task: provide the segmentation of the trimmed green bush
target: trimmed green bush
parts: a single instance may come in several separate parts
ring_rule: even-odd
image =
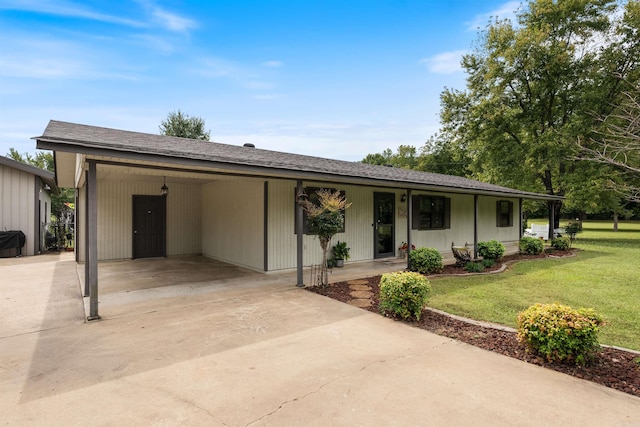
[[[380,309],[382,313],[389,313],[395,316],[404,319],[414,318],[419,320],[421,316],[422,310],[426,303],[428,295],[431,290],[429,282],[425,277],[418,273],[412,272],[397,272],[383,274],[380,283]]]
[[[520,239],[519,246],[520,253],[525,254],[532,255],[536,255],[541,254],[544,248],[543,241],[539,239],[531,237],[525,236]]]
[[[497,260],[503,256],[505,252],[505,247],[502,243],[495,240],[491,240],[486,242],[478,242],[477,246],[478,254],[484,259]]]
[[[484,259],[483,258],[482,263],[485,269],[486,268],[490,268],[494,266],[495,265],[495,261],[492,259]]]
[[[431,248],[420,248],[411,251],[409,255],[410,261],[410,270],[423,274],[427,274],[441,271],[443,267],[443,259],[441,254],[437,249]]]
[[[464,267],[464,270],[468,272],[478,273],[483,271],[484,269],[484,264],[480,262],[467,262]]]
[[[565,251],[569,249],[571,246],[571,242],[569,237],[557,237],[559,238],[554,238],[551,243],[552,247],[556,249],[557,250],[561,250]]]
[[[598,347],[597,335],[599,328],[603,323],[603,318],[592,309],[575,309],[556,303],[552,304],[536,304],[518,314],[517,323],[517,339],[526,346],[527,350],[543,356],[550,362],[572,362],[583,365],[590,360],[594,352]]]

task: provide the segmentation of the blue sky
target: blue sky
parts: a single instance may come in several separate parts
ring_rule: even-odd
[[[512,17],[520,2],[484,0],[433,1],[395,0],[289,1],[99,0],[95,1],[51,0],[0,0],[0,154],[5,155],[11,146],[22,152],[35,152],[35,143],[30,137],[41,135],[50,119],[158,134],[158,125],[172,110],[203,118],[213,141],[240,145],[248,141],[260,148],[348,160],[360,160],[366,155],[404,144],[420,147],[438,130],[439,94],[446,87],[463,89],[465,76],[459,66],[460,55],[472,48],[479,27],[484,28],[490,16]]]

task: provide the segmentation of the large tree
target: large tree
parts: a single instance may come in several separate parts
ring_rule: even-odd
[[[599,165],[604,165],[619,173],[607,175],[604,181],[608,189],[613,191],[617,196],[632,202],[640,202],[640,84],[636,84],[630,92],[625,92],[624,97],[615,110],[602,119],[602,125],[600,130],[587,140],[580,141],[581,150],[577,158],[583,160],[588,160]]]
[[[578,138],[589,138],[599,125],[596,117],[607,114],[619,103],[627,81],[636,81],[640,49],[638,1],[629,1],[624,4],[610,0],[531,0],[518,11],[516,24],[508,20],[493,20],[481,34],[475,51],[463,57],[462,64],[468,75],[466,90],[445,89],[441,96],[442,136],[467,153],[472,160],[469,168],[476,178],[517,188],[570,197],[567,188],[568,179],[581,171],[575,159]],[[549,202],[549,210],[554,209],[557,227],[561,203]]]
[[[205,124],[204,120],[198,117],[192,117],[179,111],[169,113],[167,119],[163,120],[159,127],[161,135],[165,135],[195,139],[206,141],[210,141],[210,132],[205,129]]]
[[[462,152],[453,145],[442,139],[439,134],[430,138],[419,151],[414,146],[404,145],[400,145],[395,153],[389,148],[380,153],[375,153],[369,154],[360,162],[369,164],[382,165],[389,165],[395,167],[452,175],[465,176],[469,173],[468,168],[469,161],[464,152]]]

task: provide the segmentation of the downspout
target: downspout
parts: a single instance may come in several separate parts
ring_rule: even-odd
[[[295,210],[296,218],[296,246],[297,268],[297,287],[304,287],[303,274],[303,206],[299,202],[299,196],[303,194],[303,184],[302,180],[297,180],[295,201],[296,211]]]
[[[412,245],[412,230],[413,226],[412,221],[413,216],[412,214],[413,208],[412,197],[412,193],[411,189],[407,189],[407,269],[411,271],[411,265],[410,256]]]
[[[476,193],[474,196],[474,241],[473,258],[476,259],[478,258],[477,254],[478,234],[478,217],[479,219],[478,210],[478,196]]]

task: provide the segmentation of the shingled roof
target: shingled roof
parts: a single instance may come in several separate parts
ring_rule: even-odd
[[[40,177],[44,183],[48,185],[54,192],[58,191],[57,187],[55,183],[55,177],[54,173],[31,165],[20,162],[4,156],[0,156],[0,165],[6,166]]]
[[[158,162],[166,162],[174,164],[184,162],[191,164],[196,161],[215,168],[243,169],[247,171],[264,172],[268,171],[271,176],[281,174],[288,178],[306,178],[317,175],[318,180],[349,182],[354,181],[380,185],[415,188],[428,190],[434,188],[474,194],[491,194],[538,199],[556,199],[560,197],[516,190],[461,177],[389,167],[337,160],[233,145],[160,135],[141,133],[51,120],[42,136],[34,137],[38,142],[38,148],[51,149],[57,151],[82,153],[95,155],[100,152],[109,157],[129,157],[133,154]]]

